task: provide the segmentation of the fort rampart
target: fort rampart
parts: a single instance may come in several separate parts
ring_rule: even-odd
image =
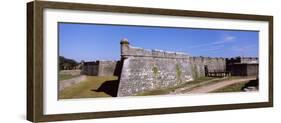
[[[134,47],[129,44],[128,40],[125,39],[120,42],[121,46],[121,57],[120,61],[104,61],[82,62],[82,74],[86,75],[99,76],[119,76],[117,96],[130,96],[138,94],[147,91],[162,88],[172,87],[184,83],[191,81],[198,78],[207,76],[212,75],[223,75],[252,76],[258,76],[258,58],[252,57],[247,57],[243,58],[239,57],[233,58],[217,58],[197,56],[190,56],[184,53],[176,52],[172,52],[160,50],[152,50]]]
[[[111,76],[115,75],[116,67],[118,66],[119,62],[120,61],[94,61],[92,62],[83,62],[82,65],[82,69],[81,74],[85,75],[100,76]]]

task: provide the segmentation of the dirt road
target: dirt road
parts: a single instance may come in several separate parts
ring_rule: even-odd
[[[257,79],[255,78],[257,77],[253,77],[249,78],[243,78],[231,80],[226,80],[216,83],[208,85],[203,86],[189,90],[185,92],[185,91],[182,92],[186,94],[191,93],[204,93],[211,92],[224,87],[234,84],[243,82],[253,80]]]

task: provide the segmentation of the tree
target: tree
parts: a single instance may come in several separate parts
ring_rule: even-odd
[[[78,64],[79,63],[75,61],[75,60],[63,57],[64,56],[59,56],[59,69],[62,70],[70,70],[75,68]]]

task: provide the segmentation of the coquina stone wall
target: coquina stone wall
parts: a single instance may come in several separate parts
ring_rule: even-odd
[[[226,59],[226,70],[230,72],[232,75],[233,76],[258,76],[259,70],[258,65],[259,67],[259,62],[257,57],[237,57],[235,58],[230,58]]]
[[[59,74],[68,75],[80,75],[81,71],[82,70],[76,69],[72,70],[61,70],[60,69]]]
[[[192,68],[192,74],[194,78],[197,78],[205,76],[205,73],[208,72],[222,72],[226,70],[226,59],[224,58],[218,58],[204,57],[198,56],[200,57],[190,57],[190,61]]]
[[[99,76],[111,76],[115,75],[115,73],[118,61],[94,61],[92,62],[86,62],[82,63],[82,69],[81,73],[84,75]]]
[[[131,96],[147,91],[156,89],[176,86],[183,83],[191,81],[200,77],[203,77],[207,75],[206,73],[211,72],[217,73],[222,72],[229,72],[233,75],[244,75],[242,76],[257,75],[258,73],[258,58],[253,57],[239,58],[216,58],[196,56],[189,56],[183,53],[175,52],[171,52],[159,50],[151,50],[140,48],[134,47],[129,44],[128,40],[125,39],[121,41],[121,57],[120,61],[100,61],[88,62],[82,63],[82,74],[86,75],[103,76],[111,76],[113,75],[118,76],[118,89],[117,96]]]
[[[81,65],[82,63],[82,68],[81,73],[82,75],[86,75],[97,76],[98,74],[98,66],[99,66],[97,61],[93,61],[91,62],[82,62]]]
[[[167,52],[159,50],[148,50],[134,47],[130,46],[128,40],[121,40],[121,60],[123,64],[119,80],[118,96],[130,96],[146,91],[159,88],[171,87],[186,82],[193,80],[190,61],[188,55],[181,53],[171,52]]]
[[[99,66],[99,74],[97,75],[102,76],[112,76],[114,75],[114,71],[115,71],[117,65],[117,61],[100,61]]]

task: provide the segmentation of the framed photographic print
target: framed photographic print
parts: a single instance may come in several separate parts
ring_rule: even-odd
[[[146,115],[207,111],[267,107],[273,107],[273,17],[266,15],[254,15],[195,11],[116,6],[90,4],[37,1],[27,3],[27,87],[27,119],[34,122],[69,120]]]

